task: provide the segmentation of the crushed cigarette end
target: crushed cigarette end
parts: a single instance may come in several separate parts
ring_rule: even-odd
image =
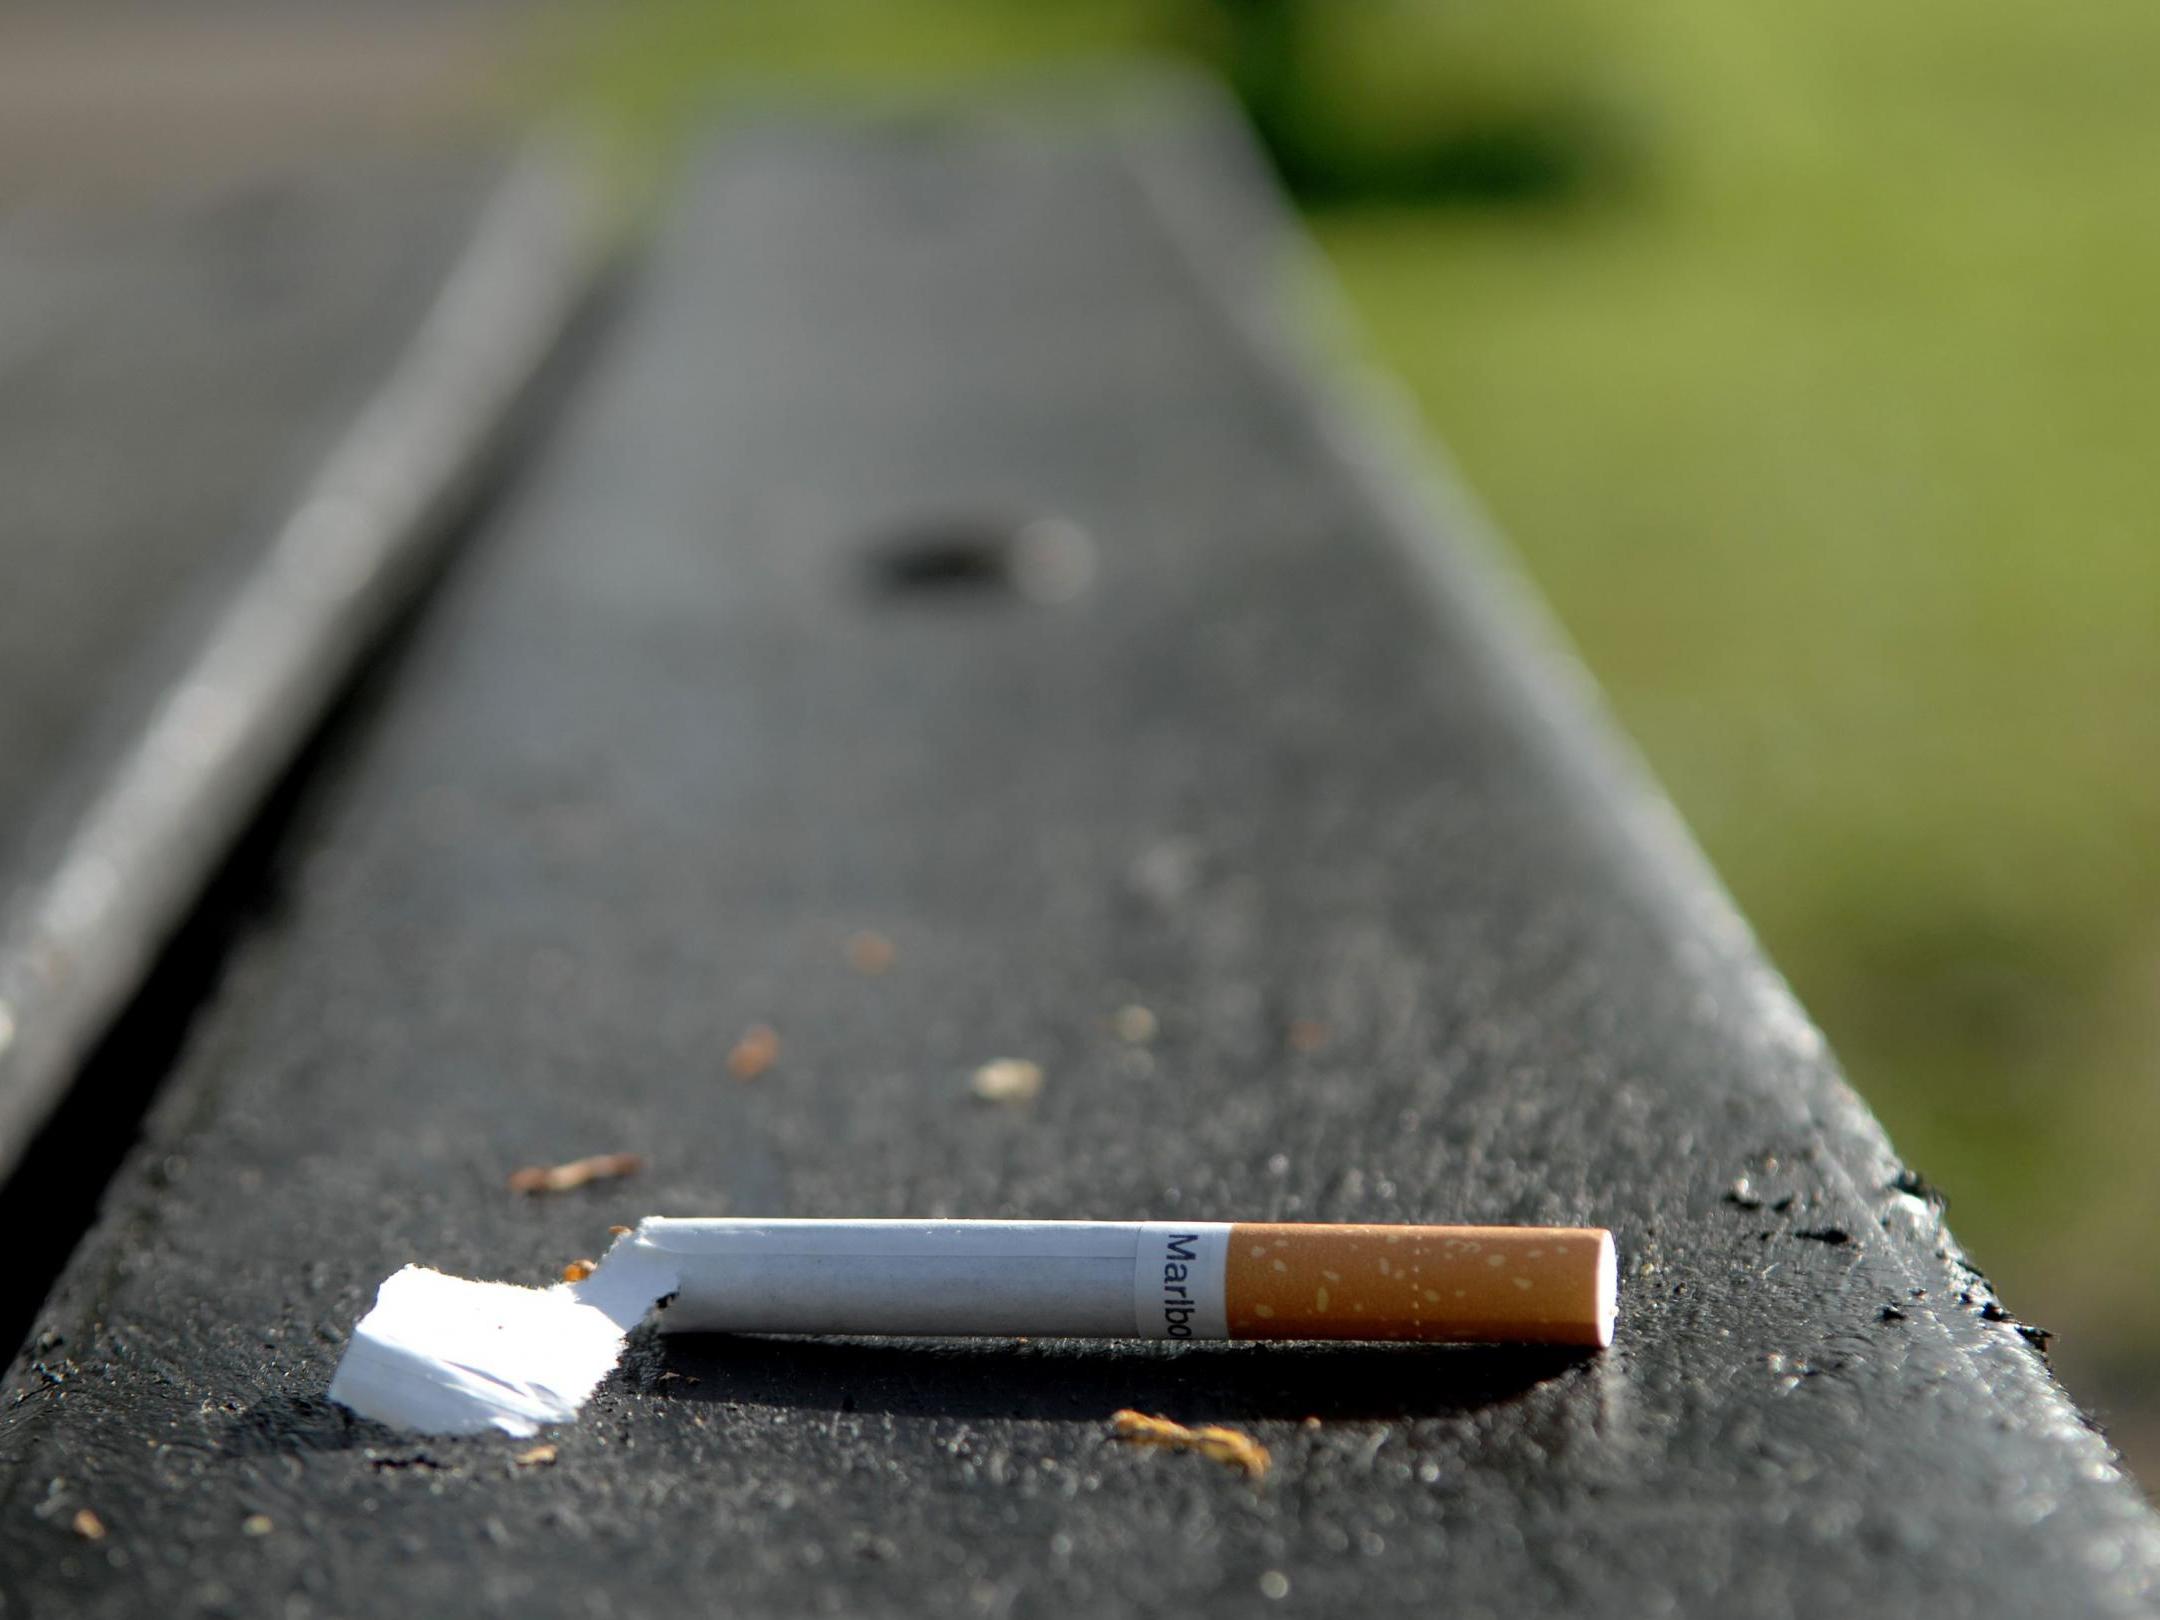
[[[86,1507],[77,1511],[72,1517],[71,1527],[76,1535],[87,1541],[99,1541],[105,1538],[107,1529],[101,1518],[92,1510]]]
[[[1188,1427],[1162,1416],[1152,1416],[1128,1408],[1114,1413],[1111,1420],[1113,1436],[1134,1444],[1192,1451],[1243,1471],[1250,1479],[1265,1476],[1271,1465],[1270,1453],[1257,1440],[1237,1430],[1218,1425]]]
[[[592,1182],[635,1174],[644,1168],[643,1157],[630,1153],[612,1153],[593,1156],[550,1167],[526,1167],[515,1172],[508,1178],[507,1185],[513,1191],[532,1194],[564,1192],[580,1188]]]
[[[756,1024],[749,1028],[730,1051],[727,1061],[728,1070],[736,1079],[747,1082],[753,1080],[767,1071],[778,1058],[781,1048],[780,1037],[774,1029],[764,1024]]]
[[[975,1071],[970,1082],[971,1089],[978,1098],[994,1102],[1015,1102],[1029,1100],[1040,1094],[1044,1081],[1044,1073],[1039,1065],[1025,1060],[1005,1058],[986,1063]]]
[[[552,1466],[558,1459],[558,1448],[552,1444],[543,1443],[535,1445],[516,1454],[512,1460],[515,1465],[522,1468]]]
[[[1158,1018],[1149,1008],[1135,1003],[1118,1009],[1112,1018],[1113,1032],[1124,1042],[1134,1045],[1145,1045],[1153,1040],[1158,1030]]]
[[[881,975],[891,969],[896,955],[896,948],[889,938],[874,931],[864,930],[852,934],[846,944],[847,961],[856,972],[869,976]]]
[[[581,1258],[571,1261],[564,1266],[561,1273],[561,1280],[566,1283],[576,1283],[583,1282],[597,1270],[597,1264],[593,1260]]]

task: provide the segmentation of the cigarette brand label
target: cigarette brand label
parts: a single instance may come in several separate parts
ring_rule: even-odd
[[[1181,1339],[1220,1339],[1226,1335],[1224,1280],[1230,1226],[1220,1223],[1146,1223],[1139,1228],[1134,1277],[1134,1307],[1136,1331],[1141,1337]]]

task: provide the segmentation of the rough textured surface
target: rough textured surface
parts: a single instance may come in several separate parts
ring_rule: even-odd
[[[22,1361],[0,1435],[0,1572],[22,1609],[73,1614],[752,1613],[1665,1613],[2138,1613],[2154,1596],[2160,1527],[1949,1241],[1664,813],[1507,622],[1484,571],[1340,448],[1340,424],[1255,332],[1248,289],[1262,213],[1215,139],[918,123],[891,130],[767,129],[717,147],[556,440],[322,774],[288,851],[286,899],[244,950]],[[1602,1358],[1445,1350],[731,1341],[648,1343],[539,1466],[515,1442],[411,1442],[349,1421],[320,1397],[350,1322],[398,1263],[538,1281],[640,1212],[1579,1221],[1613,1226],[1624,1258],[1619,1343]],[[995,537],[1046,513],[1080,524],[1099,548],[1091,589],[1052,606],[1008,589]],[[1275,1453],[1267,1478],[1107,1438],[1119,1407],[1249,1426]],[[505,1191],[512,1169],[612,1149],[648,1155],[644,1175],[542,1200]],[[996,1056],[1043,1066],[1032,1102],[982,1103],[968,1076]],[[778,1058],[746,1082],[726,1058],[752,1024],[778,1031]],[[848,940],[865,928],[895,947],[879,974]]]
[[[432,152],[425,157],[354,159],[188,183],[146,205],[139,197],[90,203],[22,202],[0,217],[0,906],[43,869],[113,749],[130,738],[232,588],[289,512],[295,492],[383,374],[443,277],[493,165]]]

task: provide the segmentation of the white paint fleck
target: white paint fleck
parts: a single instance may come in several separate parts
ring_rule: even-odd
[[[977,1069],[971,1078],[970,1088],[977,1097],[987,1101],[1004,1103],[1025,1102],[1038,1096],[1044,1087],[1044,1072],[1039,1064],[1024,1059],[1000,1058],[986,1063]]]

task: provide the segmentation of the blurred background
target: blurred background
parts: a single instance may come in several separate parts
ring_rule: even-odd
[[[1926,0],[1737,8],[1710,0],[1166,0],[642,1],[588,9],[492,2],[433,6],[43,6],[0,13],[0,200],[75,186],[156,187],[179,166],[214,169],[313,146],[445,139],[571,106],[615,129],[633,171],[658,167],[700,118],[745,96],[870,100],[960,87],[994,74],[1144,51],[1220,74],[1241,98],[1360,319],[1365,358],[1397,380],[1518,551],[1760,933],[1908,1159],[1951,1198],[1953,1226],[2020,1316],[2054,1330],[2057,1368],[2151,1482],[2160,1476],[2160,903],[2160,553],[2150,533],[2160,502],[2160,8],[2120,1]]]

